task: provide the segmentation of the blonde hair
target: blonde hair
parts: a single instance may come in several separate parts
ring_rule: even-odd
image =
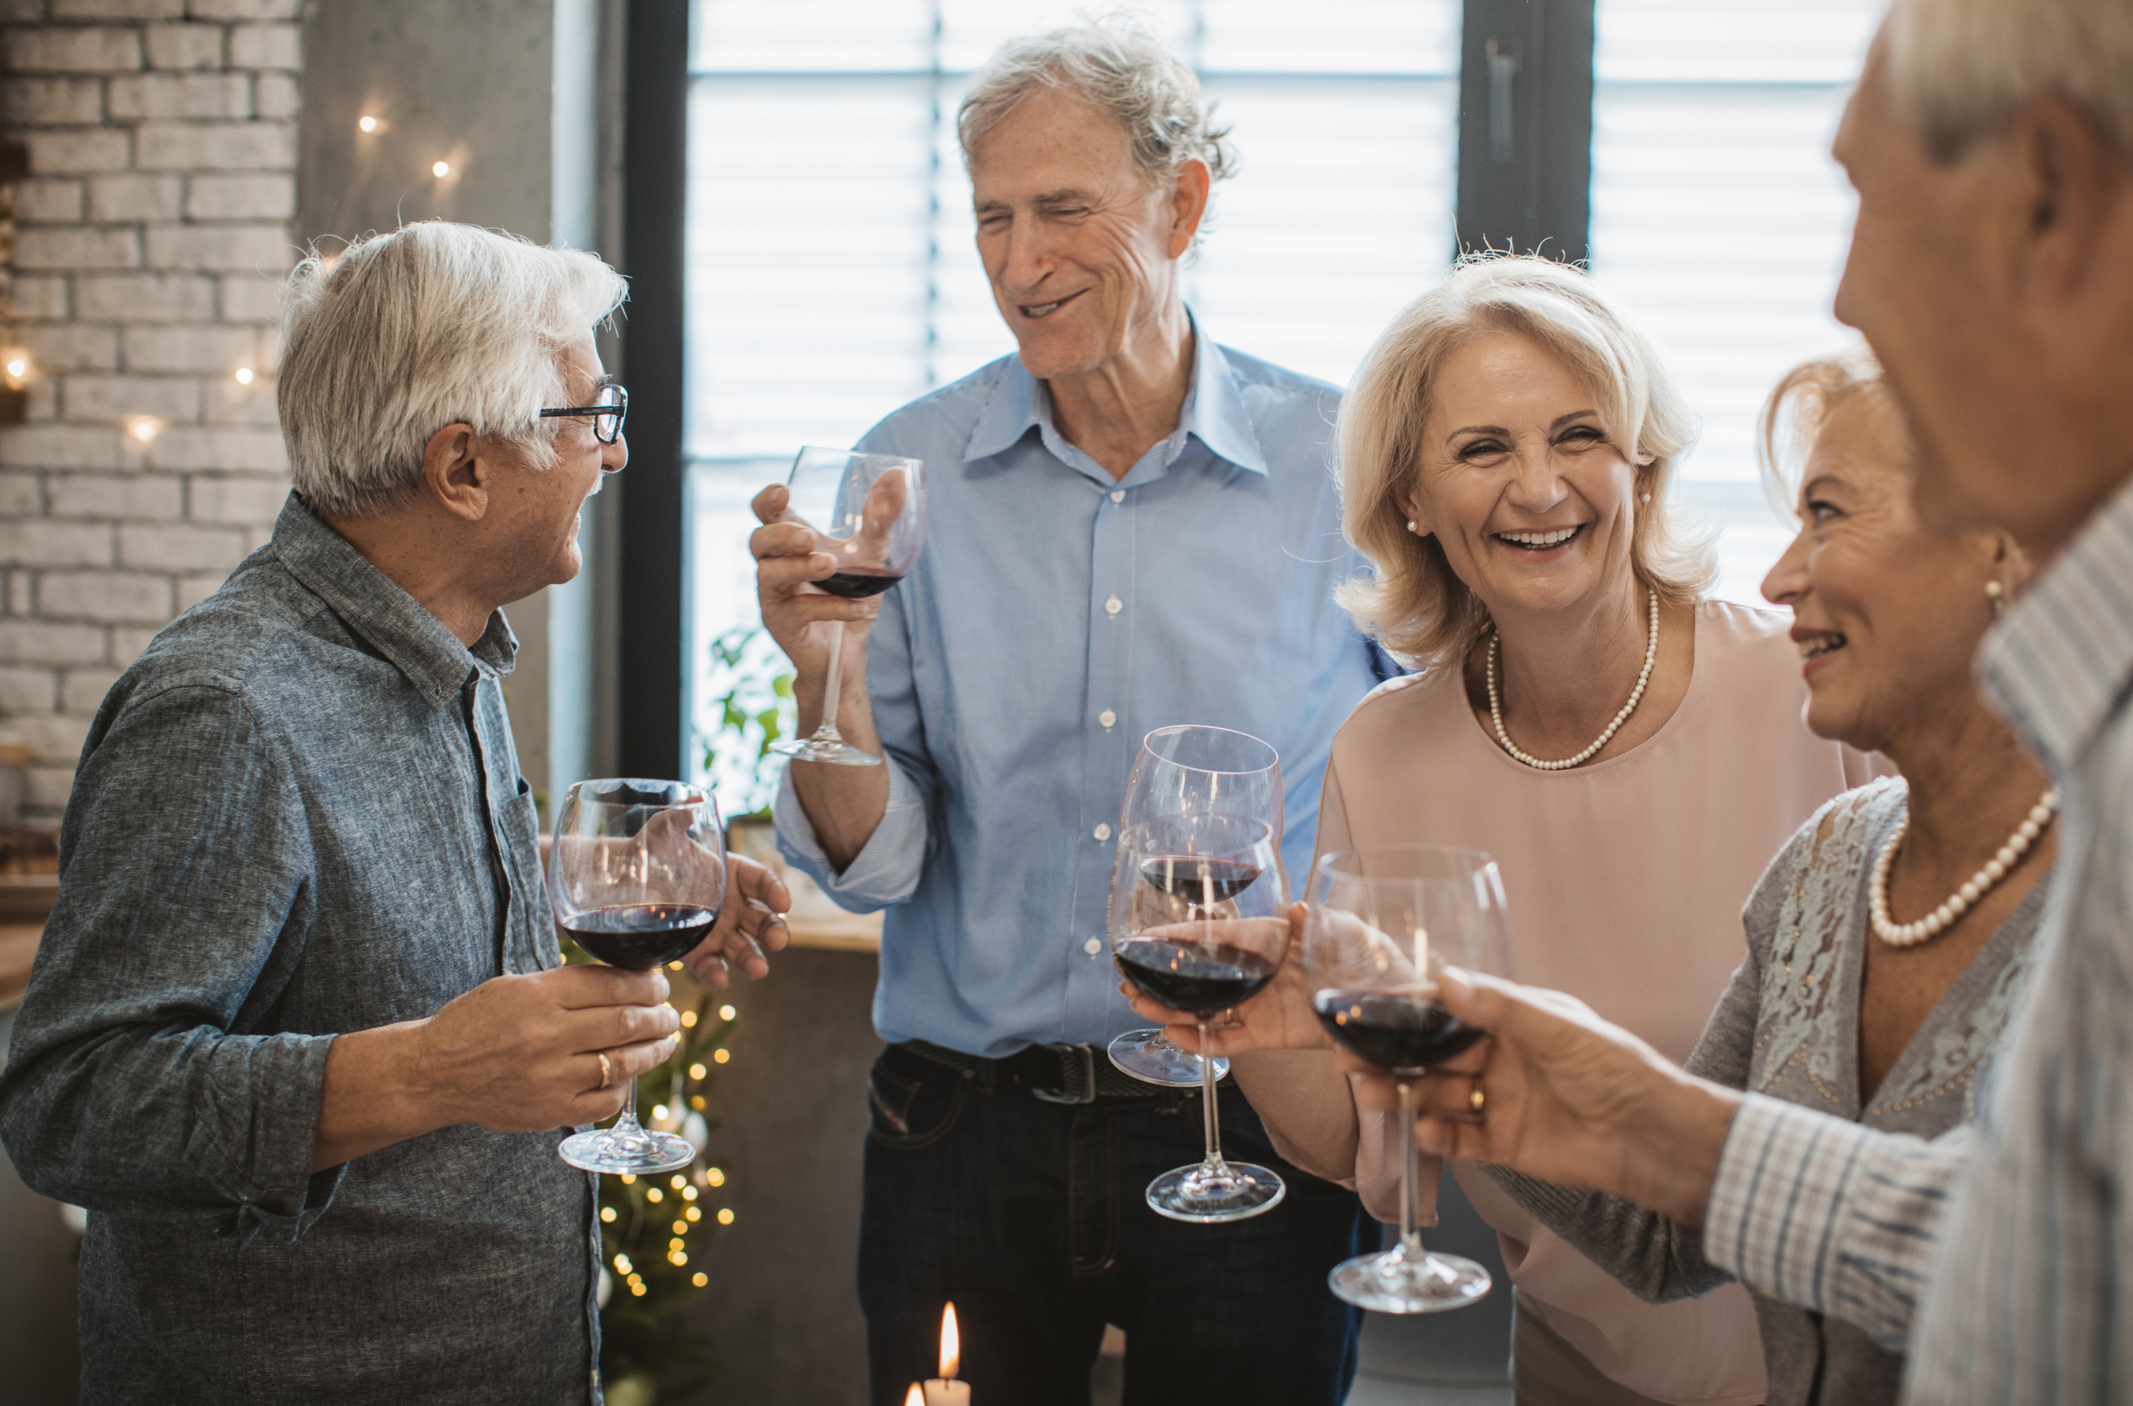
[[[537,469],[553,465],[555,422],[539,419],[539,410],[567,392],[560,367],[565,348],[609,317],[627,293],[623,277],[588,253],[539,247],[524,239],[463,224],[430,220],[359,240],[333,256],[314,250],[289,276],[277,401],[295,489],[316,512],[351,519],[385,511],[406,500],[420,479],[426,443],[440,428],[458,422],[513,446]]]
[[[1885,25],[1892,102],[1901,119],[1919,134],[1928,151],[1942,163],[1958,161],[1981,143],[2003,132],[2021,106],[2045,94],[2056,94],[2081,107],[2100,123],[2124,159],[2133,160],[2133,8],[2119,0],[1895,0]]]
[[[1674,468],[1694,439],[1690,415],[1648,340],[1633,328],[1610,295],[1578,269],[1541,257],[1484,254],[1463,258],[1445,281],[1399,313],[1369,352],[1340,408],[1337,437],[1344,536],[1372,563],[1372,573],[1342,585],[1338,600],[1387,652],[1411,667],[1432,667],[1463,659],[1490,626],[1486,608],[1452,570],[1436,537],[1418,538],[1406,529],[1407,512],[1399,502],[1420,464],[1436,375],[1453,352],[1479,336],[1503,331],[1530,337],[1556,357],[1597,394],[1609,437],[1637,466],[1637,491],[1651,498],[1637,507],[1630,549],[1635,576],[1671,604],[1695,601],[1714,574],[1709,543],[1683,534],[1667,509]]]
[[[1822,428],[1836,411],[1855,398],[1867,396],[1882,413],[1883,427],[1909,458],[1915,451],[1906,420],[1889,389],[1879,362],[1862,340],[1843,349],[1799,363],[1779,379],[1759,414],[1756,456],[1767,496],[1786,520],[1797,520],[1798,478]]]

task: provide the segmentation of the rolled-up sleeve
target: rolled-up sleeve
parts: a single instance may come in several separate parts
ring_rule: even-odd
[[[82,756],[62,836],[60,896],[45,930],[0,1083],[0,1136],[25,1183],[39,1193],[96,1210],[136,1217],[228,1219],[245,1238],[259,1231],[294,1239],[326,1210],[339,1176],[310,1171],[330,1034],[276,1031],[271,1015],[299,957],[314,892],[310,835],[290,760],[233,692],[188,685],[108,704]]]
[[[790,862],[810,875],[830,898],[848,911],[866,913],[908,899],[917,887],[923,868],[928,836],[925,806],[909,778],[893,759],[888,762],[889,794],[884,814],[865,846],[841,872],[829,861],[797,795],[789,768],[782,780],[773,811],[780,850]]]

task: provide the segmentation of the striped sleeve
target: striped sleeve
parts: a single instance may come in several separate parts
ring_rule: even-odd
[[[1735,1116],[1713,1183],[1704,1226],[1705,1257],[1776,1299],[1848,1320],[1890,1350],[1902,1350],[1934,1249],[1951,1184],[1964,1156],[1969,1132],[1960,1127],[1933,1141],[1878,1130],[1752,1093]]]

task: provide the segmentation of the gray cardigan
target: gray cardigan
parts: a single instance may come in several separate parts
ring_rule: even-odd
[[[1772,862],[1743,910],[1747,950],[1685,1068],[1718,1083],[1780,1098],[1881,1129],[1932,1138],[1971,1116],[1978,1081],[2019,998],[2047,884],[2037,883],[1952,985],[1896,1059],[1869,1107],[1860,1108],[1857,1060],[1862,955],[1869,933],[1867,891],[1873,860],[1905,814],[1906,788],[1900,780],[1881,780],[1833,799],[1808,821]],[[1544,1184],[1492,1167],[1489,1174],[1543,1223],[1641,1297],[1656,1303],[1700,1295],[1730,1279],[1703,1257],[1700,1234],[1623,1200]],[[1896,1401],[1905,1361],[1842,1320],[1828,1319],[1758,1293],[1755,1301],[1768,1365],[1770,1406]]]

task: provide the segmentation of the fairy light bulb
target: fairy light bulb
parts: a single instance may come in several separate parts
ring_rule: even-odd
[[[450,176],[451,168],[448,162],[441,160],[434,163],[432,167],[433,175],[440,179]]]
[[[359,130],[367,134],[376,132],[379,127],[378,119],[370,115],[364,115],[359,118],[358,124]]]
[[[7,375],[18,379],[26,375],[28,369],[28,365],[25,359],[18,357],[9,360],[6,364]]]
[[[250,386],[253,382],[256,375],[250,367],[241,367],[235,373],[235,378],[240,385]]]

